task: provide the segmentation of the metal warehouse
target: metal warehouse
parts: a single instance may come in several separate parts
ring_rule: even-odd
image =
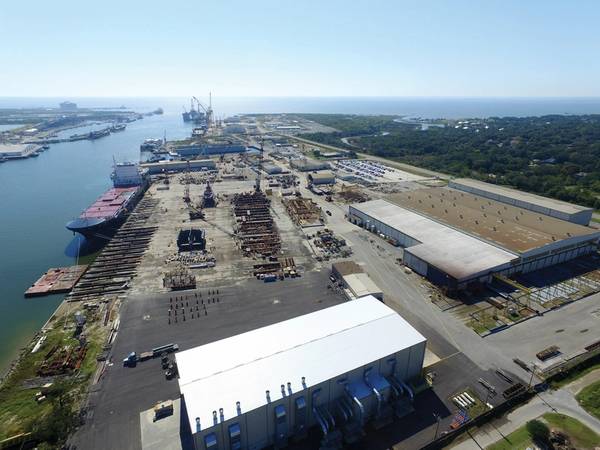
[[[294,169],[304,172],[312,171],[325,170],[330,168],[330,165],[327,163],[314,160],[310,160],[306,158],[301,158],[297,159],[290,160],[290,166]]]
[[[593,209],[533,194],[520,191],[503,186],[491,184],[471,179],[457,179],[449,181],[448,186],[453,188],[505,203],[574,223],[581,225],[588,225],[592,217]]]
[[[242,153],[246,152],[246,148],[244,145],[224,143],[198,144],[194,143],[194,144],[174,146],[174,151],[183,157],[196,156],[203,156],[218,155],[234,153]]]
[[[368,296],[182,352],[176,356],[180,376],[179,386],[196,449],[259,449],[267,446],[284,447],[290,439],[304,438],[309,428],[317,425],[323,433],[322,446],[352,442],[359,437],[365,424],[371,420],[386,423],[394,414],[401,416],[411,411],[412,391],[406,381],[420,375],[423,364],[426,342],[425,338],[395,312],[372,296]]]
[[[335,175],[330,171],[323,171],[321,172],[308,174],[307,178],[309,183],[314,185],[329,184],[335,184]]]
[[[346,288],[346,295],[351,301],[365,296],[370,295],[382,301],[383,301],[383,293],[382,291],[369,276],[367,273],[356,273],[352,274],[349,274],[342,277],[342,281]]]
[[[208,159],[201,160],[179,161],[161,161],[153,163],[146,163],[139,165],[143,169],[147,169],[149,174],[154,174],[166,172],[174,172],[183,171],[189,169],[194,171],[203,170],[216,170],[216,165],[215,161]]]
[[[506,275],[518,272],[528,272],[559,263],[595,251],[600,235],[600,231],[556,219],[490,200],[483,200],[470,194],[446,188],[433,188],[416,190],[390,196],[398,205],[385,200],[376,200],[349,206],[349,220],[372,231],[394,240],[405,249],[404,261],[407,266],[438,284],[454,288],[463,288],[473,281],[489,282],[493,273]]]

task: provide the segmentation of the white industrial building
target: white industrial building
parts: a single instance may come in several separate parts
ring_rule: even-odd
[[[545,197],[530,193],[520,191],[503,186],[487,183],[481,181],[470,179],[455,179],[449,181],[448,187],[453,188],[512,205],[577,224],[586,226],[590,223],[593,212],[592,208],[576,205],[562,201]]]
[[[311,427],[318,426],[323,434],[323,446],[353,441],[361,435],[363,426],[370,420],[386,423],[395,414],[400,416],[410,411],[413,393],[406,381],[420,376],[423,364],[426,342],[425,338],[395,312],[373,297],[369,296],[198,347],[177,354],[180,390],[196,449],[260,449],[267,446],[284,447],[290,439],[301,439]]]
[[[395,200],[404,206],[384,200],[376,200],[350,205],[348,217],[350,221],[394,242],[404,248],[404,263],[416,272],[428,278],[436,284],[460,290],[472,282],[486,283],[490,281],[493,274],[509,275],[515,273],[525,273],[563,262],[596,251],[600,235],[600,231],[552,218],[511,206],[501,206],[493,200],[482,200],[470,194],[443,188],[417,190],[395,195]]]

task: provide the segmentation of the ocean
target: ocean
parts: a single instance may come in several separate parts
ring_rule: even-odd
[[[76,264],[76,237],[64,227],[65,223],[75,217],[112,184],[109,177],[113,161],[139,160],[139,144],[146,138],[161,138],[166,131],[167,139],[182,138],[190,134],[192,126],[183,123],[181,116],[182,108],[189,105],[189,99],[167,98],[68,98],[82,107],[113,107],[123,105],[140,113],[163,107],[165,115],[148,117],[128,125],[126,130],[98,140],[56,144],[38,157],[0,164],[0,373],[46,321],[62,299],[62,295],[29,299],[23,297],[23,292],[49,268]],[[217,117],[225,117],[239,113],[312,113],[389,114],[427,118],[466,118],[496,116],[521,116],[551,114],[583,114],[600,113],[600,98],[584,99],[526,99],[372,98],[224,98],[214,97],[213,106]],[[55,107],[66,98],[0,98],[0,108]],[[0,126],[0,131],[9,127]]]

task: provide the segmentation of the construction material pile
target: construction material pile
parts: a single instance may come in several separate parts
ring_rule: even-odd
[[[295,224],[301,227],[313,226],[322,224],[322,210],[313,200],[301,197],[294,197],[296,198],[286,199],[282,201],[289,215]]]
[[[290,257],[281,260],[266,262],[253,265],[253,276],[264,281],[275,281],[277,278],[282,279],[286,277],[294,278],[299,276],[294,259]]]
[[[165,274],[163,278],[163,286],[168,289],[173,290],[177,290],[192,289],[196,287],[196,279],[194,275],[185,268],[177,268]]]
[[[45,356],[43,361],[37,371],[38,376],[54,376],[58,375],[69,374],[79,369],[87,352],[87,347],[84,345],[76,348],[70,347],[61,348],[58,344],[50,350]]]
[[[189,268],[207,268],[214,267],[216,259],[206,250],[204,251],[176,252],[171,256],[165,259],[165,265],[173,262],[183,264]]]
[[[279,252],[281,248],[281,242],[279,234],[270,212],[270,201],[262,191],[254,191],[250,193],[235,194],[232,200],[233,211],[236,221],[235,232],[239,241],[239,244],[245,256],[268,257],[276,256]]]
[[[369,196],[363,192],[356,188],[352,187],[342,187],[342,189],[337,195],[341,201],[348,203],[360,203],[365,202],[369,200]]]
[[[352,251],[347,245],[345,240],[334,235],[332,231],[328,229],[324,229],[323,231],[318,231],[314,236],[313,243],[318,260],[329,260],[330,258],[341,257],[347,257],[351,255]]]

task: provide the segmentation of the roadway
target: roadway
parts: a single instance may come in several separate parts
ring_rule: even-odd
[[[540,393],[529,402],[504,416],[481,426],[474,432],[464,435],[466,439],[450,448],[457,450],[479,450],[503,439],[528,421],[538,418],[546,413],[559,413],[575,418],[600,435],[600,420],[586,412],[578,403],[574,397],[571,386],[579,382],[576,381],[558,390]],[[596,371],[595,377],[600,376],[600,371]]]

